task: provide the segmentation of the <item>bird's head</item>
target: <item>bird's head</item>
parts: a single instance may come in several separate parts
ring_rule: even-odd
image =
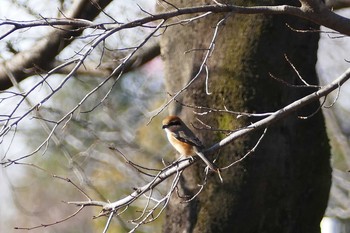
[[[183,122],[182,121],[179,117],[175,116],[167,116],[167,117],[163,119],[162,124],[162,129],[167,129],[171,127],[171,128],[176,127],[183,126]]]

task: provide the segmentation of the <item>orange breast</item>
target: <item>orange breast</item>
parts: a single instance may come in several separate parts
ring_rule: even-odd
[[[195,150],[193,146],[189,144],[178,140],[172,136],[168,134],[167,136],[168,136],[169,141],[172,145],[181,155],[188,156],[192,156],[196,154]]]

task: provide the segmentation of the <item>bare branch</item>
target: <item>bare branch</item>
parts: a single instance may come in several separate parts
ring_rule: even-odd
[[[142,66],[151,60],[160,55],[160,47],[158,43],[154,43],[154,44],[144,47],[135,54],[129,61],[125,63],[123,72],[124,74],[136,69]],[[105,77],[109,75],[112,70],[120,64],[120,62],[116,62],[110,63],[106,65],[98,67],[100,69],[96,69],[93,64],[89,64],[88,62],[85,62],[85,67],[79,67],[77,71],[76,70],[76,75],[85,75],[99,77]],[[58,74],[63,74],[67,75],[71,70],[73,68],[73,64],[66,66],[56,72]],[[61,61],[55,61],[54,63],[50,64],[49,69],[52,69],[62,63]],[[120,74],[115,74],[116,77]]]
[[[201,13],[219,13],[230,12],[238,14],[287,14],[292,15],[309,20],[337,31],[346,35],[350,35],[350,20],[344,17],[340,16],[328,9],[322,2],[315,11],[312,4],[307,4],[309,1],[303,1],[302,7],[297,7],[288,5],[270,6],[244,7],[232,5],[226,5],[220,4],[178,9],[177,10],[164,13],[156,14],[124,24],[119,27],[110,30],[105,38],[114,33],[123,29],[128,28],[142,27],[144,25],[151,22],[155,22],[159,20],[166,20],[181,15]],[[0,64],[0,88],[5,89],[11,86],[4,71],[4,66],[7,66],[17,79],[20,81],[29,76],[29,74],[23,70],[33,70],[33,63],[37,67],[44,69],[48,63],[48,61],[52,61],[59,51],[69,44],[71,40],[64,40],[64,46],[62,46],[62,39],[77,36],[77,32],[73,32],[69,31],[55,31],[49,35],[51,40],[38,43],[35,50],[25,51],[17,54],[9,61]],[[88,20],[95,17],[97,12],[90,11],[85,15],[80,15],[78,10],[68,18],[79,18]],[[100,0],[99,5],[108,4],[109,1]],[[31,71],[31,75],[36,72]]]
[[[227,169],[236,164],[241,162],[245,159],[252,153],[254,153],[256,149],[265,135],[267,130],[267,128],[265,128],[262,134],[255,145],[254,146],[254,147],[247,152],[244,156],[230,164],[220,169],[223,170]]]
[[[209,84],[208,83],[208,75],[209,75],[206,64],[211,54],[215,47],[215,42],[218,35],[218,29],[222,23],[226,20],[227,16],[217,22],[213,35],[205,54],[200,66],[195,76],[183,87],[178,92],[174,94],[170,100],[165,104],[164,103],[163,107],[159,110],[152,116],[147,124],[151,122],[153,118],[163,111],[170,103],[174,101],[177,96],[178,96],[188,88],[201,74],[203,70],[207,71],[206,74],[207,75],[206,80],[206,84]],[[208,91],[208,86],[206,85],[206,90],[208,95],[210,94]]]
[[[84,207],[85,206],[81,206],[78,210],[73,213],[65,218],[61,219],[51,223],[41,224],[36,226],[30,227],[14,227],[14,229],[27,230],[31,230],[39,228],[51,226],[56,225],[60,223],[64,222],[74,217],[80,212],[81,212]]]
[[[201,110],[201,112],[197,112],[195,111],[193,112],[197,115],[206,115],[210,113],[217,113],[215,112],[226,113],[236,115],[237,115],[237,118],[239,118],[243,116],[250,117],[263,117],[268,116],[272,114],[272,112],[260,113],[256,113],[240,112],[229,110],[226,106],[222,107],[225,109],[220,109],[202,106],[192,105],[187,104],[183,103],[176,99],[174,99],[175,102],[185,107],[191,108],[194,109]]]
[[[108,218],[107,222],[103,231],[103,233],[106,233],[109,227],[114,214],[114,212],[110,212],[110,214]]]
[[[295,73],[296,73],[298,77],[305,85],[305,86],[310,87],[319,88],[319,86],[315,85],[311,85],[306,82],[300,74],[296,67],[294,65],[290,60],[286,54],[284,54],[285,59],[286,59],[289,64],[293,69]]]
[[[181,171],[192,164],[197,159],[191,159],[187,158],[174,163],[163,169],[147,184],[141,187],[135,189],[135,191],[126,197],[117,201],[110,203],[103,202],[97,201],[92,201],[70,202],[67,203],[82,206],[98,206],[102,207],[102,211],[99,215],[104,215],[108,212],[113,211],[117,212],[118,210],[127,206],[143,195],[150,190],[154,188],[161,183],[166,179],[177,173]]]
[[[82,30],[86,28],[93,28],[106,29],[100,24],[95,24],[92,22],[88,20],[82,19],[67,19],[55,18],[51,18],[47,19],[45,18],[41,20],[22,21],[12,20],[0,20],[0,27],[4,25],[10,25],[14,27],[11,29],[6,33],[1,36],[0,35],[0,40],[4,39],[7,36],[13,32],[13,31],[21,29],[41,26],[69,26],[73,28],[68,30],[74,30],[73,27],[74,27],[78,28],[75,30]],[[66,27],[62,27],[62,30],[67,30],[67,28]]]
[[[103,86],[112,78],[117,74],[118,74],[112,86],[105,96],[94,108],[101,104],[109,94],[113,87],[119,80],[124,70],[126,64],[130,63],[131,59],[139,49],[143,47],[157,31],[161,28],[165,21],[161,21],[158,25],[151,33],[147,35],[143,41],[130,53],[124,58],[122,63],[112,71],[110,75],[103,80],[100,84],[87,93],[83,99],[73,108],[60,119],[56,122],[45,140],[34,150],[30,153],[22,156],[13,160],[9,160],[5,162],[0,163],[9,165],[15,162],[29,157],[33,155],[42,149],[45,145],[47,146],[53,135],[58,126],[62,124],[64,125],[68,123],[76,111],[89,97]],[[86,52],[83,53],[79,59],[73,60],[76,64],[70,72],[56,88],[49,94],[37,104],[32,107],[26,112],[22,116],[15,120],[11,117],[16,113],[20,105],[31,92],[35,90],[35,88],[43,82],[40,82],[36,85],[28,92],[26,94],[12,111],[9,117],[0,130],[0,138],[3,137],[26,116],[33,111],[39,108],[44,103],[53,96],[56,92],[60,90],[65,83],[69,80],[78,68],[83,65],[84,60],[88,57],[98,44],[110,35],[109,33],[101,35],[96,41],[94,41],[91,45]],[[53,71],[47,74],[43,80],[46,80],[51,74]],[[74,63],[71,61],[66,63],[69,64]]]
[[[65,181],[74,186],[80,192],[90,201],[91,201],[91,199],[86,192],[83,191],[79,186],[74,183],[71,179],[52,174],[53,173],[51,173],[45,169],[37,165],[30,163],[19,163],[17,162],[14,164],[28,166],[39,170],[48,174],[53,178]],[[76,216],[84,207],[85,206],[80,206],[80,208],[70,215],[60,220],[50,223],[43,224],[43,223],[39,225],[31,227],[14,227],[14,229],[18,229],[31,230],[43,227],[53,226],[54,225],[59,224],[68,220]]]
[[[12,86],[11,85],[6,74],[6,70],[9,70],[19,82],[27,77],[36,73],[39,67],[41,69],[45,69],[49,63],[53,61],[56,56],[60,52],[73,41],[68,38],[79,36],[82,32],[82,30],[78,31],[72,30],[73,26],[64,26],[65,31],[59,30],[52,31],[47,38],[37,42],[36,46],[27,51],[20,52],[12,57],[11,60],[0,63],[0,89],[4,90]],[[88,20],[92,20],[98,15],[100,11],[90,4],[90,0],[80,0],[75,2],[77,3],[70,13],[67,14],[69,18],[78,18]],[[102,7],[107,6],[111,0],[97,0],[98,4]]]

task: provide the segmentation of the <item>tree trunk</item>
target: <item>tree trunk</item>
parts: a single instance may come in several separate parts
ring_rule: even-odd
[[[174,195],[168,208],[163,232],[226,232],[313,233],[320,232],[319,224],[326,207],[331,179],[331,171],[329,163],[329,147],[321,110],[311,117],[302,120],[297,116],[308,116],[318,110],[319,103],[315,103],[270,127],[255,152],[243,161],[222,172],[224,183],[221,184],[215,173],[210,175],[208,181],[200,195],[190,202],[184,203],[184,199]],[[317,46],[319,37],[317,33],[301,33],[290,29],[287,24],[296,29],[318,29],[315,25],[295,17],[229,14],[211,16],[189,24],[168,28],[162,37],[161,48],[164,61],[167,87],[171,94],[179,90],[196,74],[213,35],[216,24],[222,17],[229,16],[219,31],[214,51],[208,61],[209,75],[208,87],[211,95],[205,94],[205,72],[178,99],[187,104],[217,108],[227,108],[234,111],[263,113],[276,110],[310,92],[310,88],[293,88],[271,78],[269,73],[282,80],[294,85],[303,85],[296,73],[285,59],[284,53],[298,70],[301,76],[310,84],[318,84],[315,69]],[[171,114],[178,114],[187,122],[203,128],[194,118],[197,117],[214,128],[227,129],[237,129],[248,125],[259,118],[238,117],[225,113],[212,113],[195,117],[193,109],[174,104],[170,110]],[[219,152],[218,164],[223,167],[244,156],[256,143],[262,132],[258,132],[239,139]],[[204,164],[199,162],[184,172],[180,190],[181,196],[193,195],[197,192],[202,181]],[[219,132],[204,130],[196,130],[197,134],[208,147],[226,136]],[[171,2],[178,7],[188,7],[189,3],[178,0]],[[264,1],[275,5],[275,1]]]

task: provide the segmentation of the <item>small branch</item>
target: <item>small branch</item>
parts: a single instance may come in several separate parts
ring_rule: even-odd
[[[161,113],[170,103],[174,101],[176,97],[180,95],[183,92],[199,77],[203,70],[203,69],[207,70],[206,68],[206,64],[212,52],[212,51],[215,47],[215,42],[218,35],[218,29],[221,25],[226,19],[227,17],[222,18],[224,19],[219,20],[216,26],[213,34],[212,39],[209,44],[208,49],[206,49],[206,52],[198,71],[197,72],[195,76],[183,87],[177,93],[173,95],[171,99],[167,101],[168,102],[161,107],[150,119],[147,124],[149,124],[153,119],[155,117]],[[206,76],[207,74],[206,80],[206,84],[208,83],[208,77],[209,73],[207,71]],[[207,94],[211,94],[208,92],[208,86],[206,85]]]
[[[15,162],[15,164],[20,165],[28,166],[39,170],[48,174],[53,178],[65,181],[72,185],[80,192],[91,202],[91,198],[88,195],[88,194],[83,191],[79,186],[74,183],[71,179],[52,174],[53,173],[51,173],[45,169],[37,165],[30,163],[23,163]],[[72,214],[60,220],[56,221],[52,223],[42,224],[32,227],[14,227],[14,229],[31,230],[43,227],[46,227],[58,224],[66,221],[72,218],[78,214],[86,205],[81,205],[79,209]]]
[[[333,107],[336,102],[338,99],[340,95],[341,86],[339,84],[339,87],[338,87],[336,95],[334,99],[331,103],[326,106],[323,107],[328,108],[329,108]],[[326,95],[324,102],[325,102],[327,97]]]
[[[319,88],[319,86],[315,85],[311,85],[306,82],[300,74],[296,67],[294,65],[290,60],[286,54],[284,54],[284,56],[286,60],[293,69],[295,73],[296,73],[298,77],[305,85],[305,86],[310,87]]]
[[[152,199],[157,202],[156,203],[153,207],[147,210],[148,213],[146,215],[146,206],[140,218],[143,217],[139,222],[132,221],[135,225],[135,227],[129,232],[135,232],[135,231],[140,225],[155,221],[162,213],[165,209],[170,200],[170,198],[172,194],[175,190],[182,174],[182,171],[178,171],[175,176],[169,190],[165,196],[159,200],[156,200]],[[164,202],[163,206],[158,213],[154,216],[153,215],[154,211]],[[151,198],[147,199],[150,200]]]
[[[0,27],[3,26],[10,25],[14,27],[11,29],[6,33],[0,36],[0,40],[4,39],[4,38],[12,32],[16,30],[27,28],[37,27],[42,26],[67,26],[79,28],[79,30],[82,30],[86,28],[90,28],[105,29],[103,25],[101,24],[95,24],[92,22],[88,20],[84,19],[78,19],[76,18],[72,19],[50,18],[44,18],[40,20],[23,21],[11,20],[0,20]],[[62,30],[67,30],[64,28],[62,28]],[[68,30],[72,30],[74,29],[70,29]]]
[[[174,99],[175,102],[185,107],[186,107],[194,109],[203,110],[203,112],[193,112],[197,115],[206,115],[210,113],[217,113],[215,112],[226,113],[236,115],[237,115],[237,118],[239,118],[243,116],[250,117],[263,117],[268,116],[272,114],[272,112],[262,113],[257,113],[239,112],[230,110],[225,106],[224,105],[224,109],[220,109],[202,106],[192,105],[187,104],[183,103],[176,99]]]
[[[144,171],[144,170],[149,171],[153,171],[160,172],[160,170],[159,169],[149,168],[145,167],[135,163],[128,159],[126,155],[121,151],[118,148],[114,147],[110,147],[108,148],[114,151],[117,151],[120,156],[124,159],[127,164],[128,164],[138,172],[144,175],[151,177],[155,177],[155,175],[150,174]]]
[[[265,128],[262,134],[258,140],[257,142],[252,149],[251,149],[241,158],[235,161],[229,165],[219,169],[223,170],[227,169],[236,164],[241,162],[245,159],[252,153],[254,153],[256,149],[265,135],[267,130],[267,128]]]
[[[103,207],[100,215],[104,215],[107,212],[116,211],[128,205],[150,190],[154,188],[168,178],[189,166],[195,161],[198,161],[195,159],[191,159],[187,158],[174,163],[166,167],[155,176],[150,182],[143,186],[138,188],[132,193],[126,197],[117,201],[110,203],[98,201],[89,201],[69,202],[67,203],[80,206],[84,205],[85,206],[98,206]]]
[[[315,86],[311,85],[312,86],[301,85],[297,85],[291,84],[285,81],[284,80],[274,76],[273,74],[269,73],[269,76],[273,79],[282,84],[288,87],[297,88],[320,88],[319,86]]]
[[[66,221],[72,218],[78,214],[84,207],[85,206],[81,206],[79,209],[72,214],[63,219],[56,221],[52,223],[42,224],[32,227],[14,227],[14,229],[25,230],[31,230],[44,227],[52,226]]]
[[[310,118],[316,115],[322,108],[326,100],[326,96],[322,102],[315,111],[310,114],[306,116],[298,116],[299,119],[305,120]]]
[[[70,30],[74,28],[68,24],[61,27],[65,30],[51,30],[46,37],[36,42],[35,46],[28,50],[17,53],[10,59],[0,63],[0,90],[4,90],[12,86],[11,82],[9,81],[5,71],[7,69],[15,76],[18,82],[19,82],[32,75],[37,73],[37,71],[48,65],[64,48],[70,44],[73,40],[69,39],[80,35],[84,30]],[[101,12],[93,6],[92,7],[91,0],[82,0],[74,2],[78,3],[73,5],[72,11],[67,14],[69,19],[62,19],[59,23],[72,23],[72,18],[79,18],[79,23],[82,24],[84,18],[85,27],[88,22],[96,17]],[[96,0],[96,3],[101,5],[103,9],[112,0]],[[2,36],[3,37],[7,36],[18,29],[15,27]],[[56,20],[44,19],[47,21],[47,25]],[[3,26],[4,22],[2,22]]]
[[[114,213],[115,212],[111,211],[109,216],[107,222],[103,231],[103,233],[106,233],[109,227],[114,214]]]

